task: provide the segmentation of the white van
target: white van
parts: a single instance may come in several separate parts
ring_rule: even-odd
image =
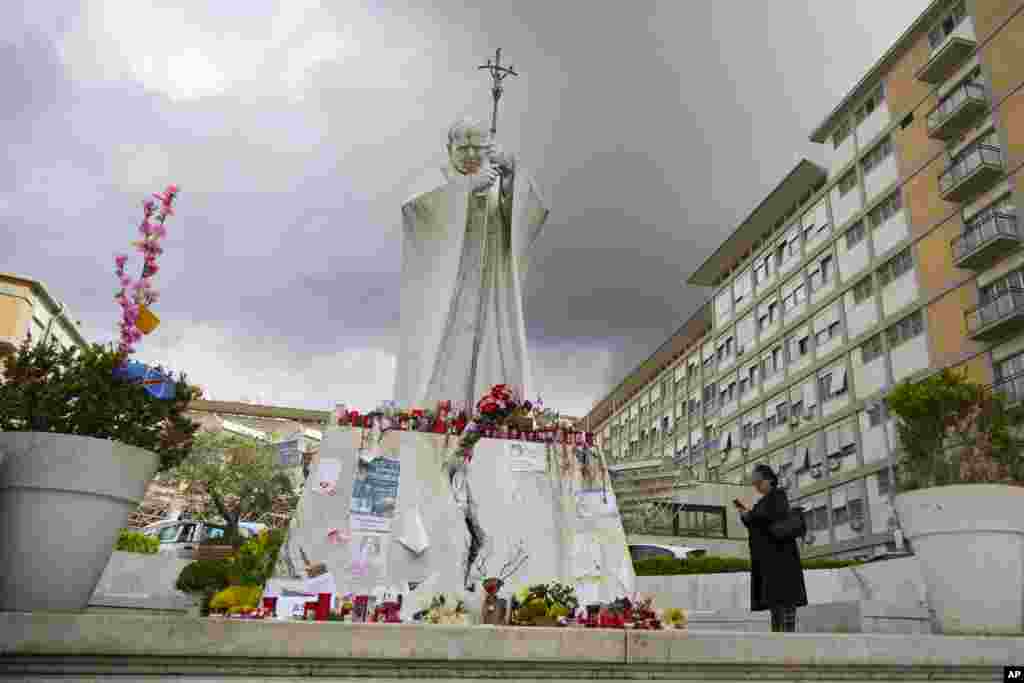
[[[201,543],[224,537],[226,530],[225,525],[194,520],[182,520],[166,520],[148,525],[141,531],[144,535],[157,537],[160,542],[159,553],[170,554],[183,559],[193,559],[196,547]],[[239,525],[240,536],[244,539],[253,537],[268,528],[265,524],[242,522]]]

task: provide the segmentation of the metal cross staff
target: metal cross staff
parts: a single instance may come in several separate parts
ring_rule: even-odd
[[[488,59],[487,64],[479,66],[478,69],[485,69],[489,71],[493,82],[492,89],[493,105],[491,127],[490,131],[492,139],[496,134],[498,109],[498,103],[503,92],[502,82],[508,75],[518,76],[512,65],[506,67],[501,65],[501,49],[498,48],[494,60]]]

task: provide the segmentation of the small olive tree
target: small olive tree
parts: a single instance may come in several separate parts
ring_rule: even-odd
[[[961,483],[989,483],[1024,484],[1024,459],[1022,455],[1022,410],[1009,407],[1003,395],[968,379],[964,373],[946,369],[921,381],[900,383],[885,399],[886,405],[895,417],[901,450],[898,486],[902,491]]]
[[[291,510],[298,501],[292,479],[285,470],[276,463],[276,450],[253,439],[224,432],[201,431],[195,437],[192,452],[177,467],[167,473],[166,478],[184,483],[195,493],[205,494],[202,514],[205,519],[219,518],[224,520],[228,540],[237,543],[239,522],[264,520],[273,512],[276,504],[284,501]]]

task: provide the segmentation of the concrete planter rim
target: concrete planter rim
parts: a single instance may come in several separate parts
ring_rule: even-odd
[[[1024,582],[1020,573],[1024,533],[1024,487],[1009,484],[967,483],[918,489],[895,495],[893,508],[903,532],[910,541],[919,563],[936,623],[945,634],[980,632],[1018,632],[1024,629]]]
[[[130,514],[144,498],[146,488],[160,466],[158,454],[117,441],[81,435],[28,431],[0,433],[0,514],[6,518],[0,541],[0,597],[4,610],[84,610],[114,549],[118,532],[127,525]]]

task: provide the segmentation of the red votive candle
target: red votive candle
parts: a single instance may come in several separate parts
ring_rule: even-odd
[[[316,620],[321,621],[326,621],[330,610],[331,602],[331,593],[318,593],[318,600],[316,604]]]
[[[276,611],[277,597],[263,597],[262,602],[263,608],[270,612],[271,615],[276,616]]]

